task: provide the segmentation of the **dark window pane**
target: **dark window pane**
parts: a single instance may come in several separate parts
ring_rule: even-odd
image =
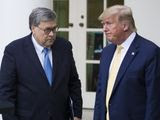
[[[86,50],[87,54],[87,60],[99,60],[100,59],[101,51],[102,53],[103,43],[103,33],[101,32],[87,32],[87,50],[86,48],[87,52]]]
[[[68,28],[69,20],[69,0],[53,0],[53,3],[54,7],[53,8],[57,14],[58,19],[58,23],[59,27],[64,28]]]
[[[58,31],[57,36],[67,39],[65,40],[68,40],[68,32],[59,32]]]
[[[103,0],[87,0],[87,27],[90,28],[101,28],[102,26],[99,20],[98,19],[99,15],[102,13],[103,9]]]
[[[87,87],[86,85],[87,90],[85,91],[89,91],[94,92],[96,91],[96,87],[98,78],[98,74],[99,64],[87,64],[87,76],[86,74],[87,78],[86,77],[87,81]]]
[[[117,4],[121,5],[124,5],[124,0],[107,0],[107,7],[109,7]]]

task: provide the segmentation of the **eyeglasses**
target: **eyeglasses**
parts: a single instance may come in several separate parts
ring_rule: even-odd
[[[44,31],[44,33],[48,35],[51,31],[54,33],[56,33],[57,32],[59,27],[57,26],[56,26],[52,28],[48,28],[44,29],[38,26],[37,26],[40,30]]]

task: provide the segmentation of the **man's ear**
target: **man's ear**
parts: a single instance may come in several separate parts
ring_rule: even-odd
[[[31,27],[31,31],[32,30],[36,27],[32,25]]]
[[[125,32],[128,31],[129,27],[129,23],[126,21],[125,21],[121,24],[123,24],[123,29]]]
[[[125,32],[128,31],[129,27],[129,24],[124,23],[124,30]]]
[[[36,27],[32,25],[31,28],[32,33],[34,33],[35,28]]]

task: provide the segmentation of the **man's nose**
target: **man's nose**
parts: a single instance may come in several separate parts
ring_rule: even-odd
[[[104,24],[103,27],[103,31],[108,31],[108,28],[106,24]]]
[[[50,31],[49,36],[52,36],[56,33],[54,31]]]

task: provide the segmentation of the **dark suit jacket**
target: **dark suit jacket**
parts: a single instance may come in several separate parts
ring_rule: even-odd
[[[31,34],[27,36],[18,40],[14,41],[7,46],[4,52],[4,56],[2,61],[0,75],[0,99],[11,102],[15,105],[15,111],[12,115],[3,115],[8,118],[3,120],[49,120],[49,117],[52,117],[52,120],[68,120],[71,115],[71,111],[70,100],[73,102],[73,106],[74,116],[81,117],[82,113],[82,108],[81,87],[80,80],[79,80],[72,53],[72,47],[69,41],[63,39],[57,38],[51,48],[52,49],[53,63],[53,83],[51,87],[49,84],[47,78],[39,60],[31,39]]]
[[[110,100],[109,101],[110,120],[160,120],[160,52],[159,47],[147,40],[138,35],[137,34],[125,56],[119,70],[115,83]],[[98,84],[97,89],[95,106],[94,113],[94,120],[106,120],[106,111],[107,113],[106,104],[106,93],[109,68],[116,46],[112,44],[103,49],[100,63],[100,67]]]

